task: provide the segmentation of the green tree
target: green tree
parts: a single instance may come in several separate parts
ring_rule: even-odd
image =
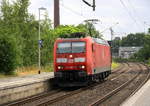
[[[148,32],[150,35],[150,28],[148,28]]]
[[[35,48],[37,48],[37,46],[35,46],[35,42],[37,45],[37,39],[38,26],[38,22],[36,21],[35,20],[33,16],[28,13],[27,9],[29,5],[29,0],[18,0],[14,1],[11,5],[8,1],[9,0],[4,0],[2,1],[1,10],[2,15],[0,18],[1,23],[0,24],[0,32],[2,35],[9,36],[12,38],[14,38],[17,45],[16,47],[17,55],[18,66],[21,66],[31,64],[29,65],[33,64],[33,60],[35,61],[34,57],[37,55]]]
[[[77,27],[76,27],[72,25],[62,25],[58,27],[54,30],[54,32],[57,37],[66,38],[71,37],[70,34],[73,33],[78,32],[82,32],[82,30]]]
[[[83,32],[92,37],[98,38],[102,38],[102,34],[99,33],[99,31],[97,31],[93,24],[89,22],[85,22],[85,24],[80,24],[76,27],[78,28],[82,31],[80,32]]]
[[[0,35],[0,73],[9,74],[13,74],[14,70],[16,67],[16,62],[17,64],[16,57],[16,51],[15,49],[16,43],[13,41],[14,40],[7,37],[5,37]]]
[[[144,44],[144,38],[145,34],[143,33],[138,33],[134,34],[130,34],[126,36],[128,37],[123,37],[121,42],[121,46],[143,46]]]
[[[43,42],[41,50],[41,59],[42,65],[46,65],[53,61],[53,49],[54,41],[56,40],[57,36],[54,35],[54,30],[52,28],[51,20],[49,18],[47,12],[44,19],[44,20],[41,21],[41,38]]]
[[[137,57],[139,60],[143,60],[144,61],[149,59],[150,57],[150,35],[148,34],[149,35],[145,35],[144,40],[144,45],[142,49],[137,53]]]

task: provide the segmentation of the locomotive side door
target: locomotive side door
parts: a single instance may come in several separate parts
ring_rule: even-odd
[[[96,73],[96,57],[95,52],[96,54],[95,49],[95,44],[93,42],[92,47],[92,52],[93,64],[94,68],[93,66],[93,73]]]

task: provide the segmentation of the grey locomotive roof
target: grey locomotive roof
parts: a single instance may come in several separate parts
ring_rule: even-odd
[[[102,39],[98,38],[93,38],[93,41],[100,44],[107,45],[109,46],[108,42]]]
[[[56,38],[59,39],[70,40],[77,40],[82,38]]]
[[[92,38],[94,42],[105,45],[108,45],[109,46],[108,42],[102,39],[98,38]],[[72,40],[77,40],[82,38],[83,37],[79,38],[57,38],[59,39]]]

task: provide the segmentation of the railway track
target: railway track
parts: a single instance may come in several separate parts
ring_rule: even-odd
[[[77,90],[65,95],[63,95],[57,98],[50,100],[47,102],[39,104],[38,106],[49,106],[47,105],[52,104],[65,99],[66,98],[67,98],[76,94],[78,94],[86,90],[91,89],[91,88],[96,86],[100,84],[101,82],[97,83],[95,83],[95,84],[81,89]],[[119,73],[121,69],[122,70],[122,67],[114,71],[119,71]],[[123,69],[123,72],[121,70],[121,74],[122,73],[125,72],[125,69]],[[125,63],[127,67],[129,65]],[[115,78],[114,76],[113,78]]]
[[[125,66],[129,68],[129,69],[122,69],[123,71],[123,73],[122,72],[121,70],[121,74],[120,77],[122,74],[126,72],[127,73],[129,73],[130,70],[130,67],[128,67],[128,65]],[[107,82],[108,81],[110,81],[110,80],[115,78],[119,76],[115,76],[115,77],[108,78]],[[100,87],[102,85],[100,84],[94,87],[96,87],[97,88],[93,88],[95,89]],[[47,103],[46,105],[50,104],[53,105],[51,103]],[[58,100],[57,102],[59,102]],[[125,72],[125,70],[126,70],[126,71]],[[120,72],[120,71],[119,70],[119,72]],[[73,96],[73,95],[72,94],[72,96]],[[69,101],[69,100],[68,99],[68,101]],[[58,104],[58,106],[59,106],[59,105]],[[81,106],[82,106],[82,105],[81,104]]]
[[[17,101],[16,101],[12,103],[7,104],[6,106],[20,106],[25,105],[32,102],[34,101],[32,100],[36,101],[34,100],[38,100],[47,96],[56,94],[57,93],[62,91],[59,89],[57,90],[56,90],[42,94],[37,95],[30,97]]]
[[[101,82],[97,83],[96,83],[90,86],[82,88],[72,91],[65,93],[67,92],[63,92],[65,91],[60,89],[56,90],[52,91],[53,92],[46,93],[39,95],[38,95],[28,98],[18,101],[5,105],[8,106],[31,106],[29,105],[33,106],[31,105],[32,103],[31,102],[39,100],[42,98],[43,98],[55,95],[61,92],[61,93],[58,97],[54,97],[54,98],[45,102],[43,100],[43,103],[35,104],[33,105],[40,106],[48,106],[46,105],[51,104],[57,102],[73,95],[80,93],[85,90],[89,89],[101,83]]]
[[[59,97],[57,97],[44,103],[39,104],[38,106],[49,106],[47,105],[52,104],[59,101],[64,100],[64,99],[76,94],[78,94],[84,91],[85,90],[92,88],[92,87],[96,85],[91,85],[93,86],[90,86],[83,88],[73,91],[70,93],[63,95]]]
[[[131,79],[121,85],[107,94],[102,97],[96,101],[89,105],[90,106],[98,106],[110,98],[114,95],[117,95],[115,94],[122,91],[120,90],[122,90],[137,78],[142,72],[143,71],[141,66],[139,64],[139,66],[141,70],[142,71],[139,71],[137,75],[136,75]],[[134,90],[134,92],[130,95],[132,95],[140,89],[145,83],[149,78],[150,76],[150,71],[144,80],[138,88]]]
[[[28,106],[28,104],[32,103],[34,101],[41,100],[39,99],[43,98],[55,95],[59,93],[59,92],[63,92],[63,91],[59,89],[57,90],[56,90],[46,93],[38,95],[37,95],[27,98],[17,101],[16,101],[12,103],[7,104],[7,106],[18,106],[27,105]],[[89,87],[79,89],[71,92],[72,93],[66,93],[68,94],[64,93],[60,96],[55,98],[43,103],[43,102],[39,104],[36,104],[40,106],[47,104],[51,104],[64,99],[68,97],[76,94],[88,89],[92,88],[92,87],[97,85],[100,83],[97,83],[91,86],[87,86]],[[125,62],[124,64],[119,67],[119,68],[114,71],[117,72],[118,72],[123,69],[123,65],[126,65],[127,66]]]
[[[113,74],[108,78],[111,80],[113,80],[119,77],[125,73],[125,72],[129,71],[131,67],[128,67],[130,66],[126,63],[121,64],[121,67],[111,73]]]
[[[92,88],[93,89],[95,89],[102,85],[100,83],[103,83],[102,82],[98,83],[96,83],[90,86],[78,89],[73,91],[65,92],[61,90],[51,92],[50,94],[50,92],[39,96],[37,96],[20,101],[10,104],[6,106],[32,106],[35,102],[33,101],[38,101],[40,102],[33,105],[40,106],[46,106],[51,104],[51,105],[69,98],[75,96],[73,95],[77,95],[83,92],[87,91]],[[138,74],[131,79],[133,80],[130,80],[122,85],[123,86],[118,87],[114,90],[110,92],[106,95],[98,100],[92,103],[91,106],[96,106],[100,104],[101,102],[106,100],[111,97],[110,95],[114,96],[113,95],[113,93],[116,94],[113,92],[119,92],[119,90],[123,88],[134,80],[140,73]],[[118,71],[116,69],[115,72],[116,73],[118,74],[115,74],[106,81],[104,82],[110,81],[112,79],[117,78],[119,73],[120,73],[119,77],[120,76],[126,73],[129,73],[131,66],[130,64],[126,63],[125,63],[122,65],[127,67],[126,68],[120,67]],[[51,96],[55,95],[54,96],[54,97]],[[146,83],[146,80],[145,81]],[[58,96],[55,96],[56,95]],[[101,99],[103,100],[100,100]]]

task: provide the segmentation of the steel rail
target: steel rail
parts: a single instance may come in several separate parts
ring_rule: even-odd
[[[130,63],[119,63],[121,64],[118,68],[114,69],[115,70],[111,72],[112,74],[118,72],[120,72],[122,69],[123,68],[126,66],[126,67],[130,65],[127,65]],[[124,65],[125,65],[125,66],[124,67]]]
[[[148,71],[148,73],[145,79],[144,80],[137,88],[127,99],[134,95],[145,83],[149,80],[150,76],[150,67],[149,67],[146,65],[142,63],[147,69]]]
[[[14,102],[4,105],[7,106],[21,106],[34,101],[42,98],[48,96],[53,95],[59,92],[61,92],[60,88],[59,90],[52,91],[47,93],[45,91],[44,95],[43,93],[38,95],[33,96],[20,100],[18,100]]]
[[[107,100],[118,92],[122,90],[122,89],[128,85],[135,79],[140,75],[141,71],[139,72],[137,72],[139,73],[135,76],[130,80],[129,80],[120,86],[115,89],[104,96],[96,101],[97,102],[94,102],[88,106],[97,106]],[[140,69],[142,70],[141,66]],[[148,78],[150,77],[145,77]],[[139,66],[139,65],[138,64],[138,66]],[[147,80],[147,79],[146,78],[146,80]]]
[[[89,86],[85,88],[79,89],[68,94],[63,95],[59,97],[53,98],[55,99],[50,100],[47,102],[39,104],[38,106],[47,106],[47,105],[55,103],[59,101],[64,100],[64,99],[74,95],[77,94],[81,93],[83,91],[88,90],[88,89],[98,85],[102,82],[98,82],[100,83],[96,83],[93,85]],[[127,64],[126,68],[127,66],[128,66]],[[123,71],[125,71],[124,69]],[[113,78],[115,78],[114,76]],[[128,69],[126,69],[126,70],[127,70]],[[122,73],[122,72],[121,71],[121,73]]]
[[[50,104],[52,104],[65,99],[66,98],[67,98],[76,94],[78,94],[93,87],[101,83],[101,82],[97,83],[96,83],[92,85],[88,86],[84,88],[79,89],[71,92],[72,93],[65,94],[61,96],[55,98],[44,103],[42,103],[36,106],[46,106]]]

